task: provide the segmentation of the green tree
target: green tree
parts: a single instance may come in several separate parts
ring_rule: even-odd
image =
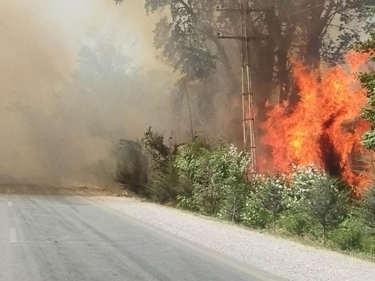
[[[267,177],[256,189],[253,195],[254,197],[254,201],[258,208],[265,210],[271,215],[272,223],[273,228],[275,229],[277,220],[279,216],[285,209],[285,200],[284,191],[286,188],[286,182],[284,178],[276,176],[278,177]]]
[[[249,190],[246,181],[246,175],[248,163],[248,158],[246,154],[242,152],[239,153],[233,145],[220,141],[209,143],[204,139],[196,137],[193,141],[182,145],[178,147],[176,157],[174,163],[179,175],[181,181],[190,182],[193,188],[193,193],[189,196],[182,194],[179,199],[179,206],[206,214],[217,216],[234,221],[240,220],[240,214],[245,204],[246,195]]]
[[[305,200],[301,202],[303,209],[310,217],[321,225],[323,232],[323,236],[324,242],[326,242],[327,236],[327,232],[338,224],[344,217],[347,211],[348,195],[346,192],[339,190],[339,184],[336,179],[328,178],[327,179],[319,178],[315,181],[315,185],[309,190]]]
[[[370,227],[374,232],[375,230],[375,189],[374,184],[372,187],[367,190],[364,194],[361,202],[362,208],[361,212],[364,223]]]
[[[362,84],[367,90],[368,102],[368,106],[363,109],[363,116],[366,120],[370,122],[371,126],[371,129],[363,135],[362,143],[366,148],[370,150],[375,151],[375,107],[374,109],[375,103],[375,72],[369,72],[360,74],[359,78]],[[375,54],[374,56],[375,48],[375,31],[371,33],[371,38],[366,41],[361,43],[356,46],[356,49],[360,51],[370,53],[372,54],[371,59],[375,63]]]
[[[363,86],[367,91],[368,100],[367,105],[363,110],[362,116],[369,122],[371,126],[369,131],[364,134],[362,138],[362,143],[366,148],[370,150],[375,151],[375,83],[375,71],[371,71],[366,73],[362,73],[359,75],[359,79]],[[373,229],[375,229],[375,187],[374,182],[371,187],[364,194],[362,200],[362,214],[364,221],[367,225]],[[369,39],[365,41],[360,43],[356,46],[356,50],[370,54],[370,60],[375,63],[375,30],[370,35]]]

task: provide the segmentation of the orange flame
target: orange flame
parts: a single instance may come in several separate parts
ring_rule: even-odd
[[[267,120],[261,127],[264,132],[261,142],[272,148],[272,159],[274,168],[280,172],[287,173],[292,164],[303,166],[312,164],[331,173],[341,176],[346,179],[349,184],[357,189],[364,185],[366,179],[362,174],[355,171],[355,155],[365,151],[360,142],[363,133],[369,129],[369,124],[360,117],[361,109],[367,102],[365,89],[361,88],[356,76],[361,66],[365,64],[370,55],[353,52],[349,52],[346,57],[346,66],[339,65],[328,70],[324,76],[319,78],[318,72],[310,72],[301,64],[296,64],[293,71],[294,77],[300,90],[299,95],[300,99],[297,105],[291,110],[288,105],[278,105],[272,108],[268,107]]]

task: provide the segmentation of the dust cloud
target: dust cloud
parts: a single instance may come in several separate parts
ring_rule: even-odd
[[[129,0],[127,5],[118,6],[111,0],[56,0],[52,1],[42,0],[30,2],[16,0],[12,1],[0,1],[0,61],[0,126],[1,130],[0,149],[0,183],[57,184],[111,184],[114,161],[108,156],[112,144],[122,138],[137,138],[151,125],[162,131],[168,131],[168,90],[173,76],[170,70],[157,62],[152,44],[152,30],[157,19],[147,16],[143,8],[143,1]],[[115,67],[122,69],[115,75],[110,75]]]

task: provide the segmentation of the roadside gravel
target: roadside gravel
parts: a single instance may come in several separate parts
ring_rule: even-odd
[[[319,280],[330,281],[368,281],[375,280],[375,264],[346,256],[338,253],[308,247],[286,240],[280,239],[232,225],[219,222],[174,209],[127,198],[99,197],[94,198],[104,206],[110,207],[155,227],[216,251],[223,253],[245,263],[286,279],[300,281],[315,281]]]

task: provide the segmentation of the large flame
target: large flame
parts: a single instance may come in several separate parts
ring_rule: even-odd
[[[321,77],[315,72],[308,71],[302,64],[296,64],[293,71],[294,77],[300,90],[299,95],[300,99],[297,105],[292,108],[286,104],[268,108],[267,120],[262,126],[263,133],[262,142],[271,147],[273,166],[277,171],[287,173],[292,164],[303,166],[312,164],[332,174],[345,178],[349,184],[356,188],[363,185],[366,177],[361,173],[357,171],[356,159],[358,154],[362,154],[365,150],[360,144],[361,138],[364,132],[369,129],[369,124],[360,117],[362,107],[366,104],[367,99],[365,90],[361,87],[357,79],[357,74],[361,65],[365,64],[368,59],[368,55],[354,52],[350,52],[346,57],[347,64],[343,66],[339,65],[330,69]]]

